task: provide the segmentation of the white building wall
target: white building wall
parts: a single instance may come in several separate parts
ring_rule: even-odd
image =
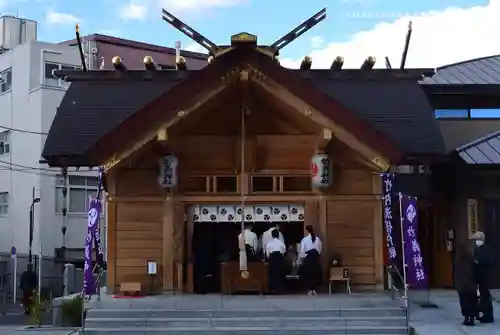
[[[9,192],[9,212],[7,216],[0,216],[0,252],[8,252],[14,244],[20,254],[28,254],[29,236],[29,211],[32,200],[33,187],[36,191],[36,196],[41,198],[41,202],[35,205],[35,227],[33,249],[37,253],[41,242],[44,255],[54,256],[54,249],[62,246],[62,215],[56,212],[56,176],[58,170],[51,171],[47,166],[39,163],[46,136],[16,131],[17,129],[40,133],[48,132],[67,85],[56,80],[49,74],[50,80],[45,79],[45,63],[81,66],[80,57],[76,48],[41,42],[31,42],[14,48],[0,56],[0,72],[12,67],[12,90],[0,94],[0,126],[13,128],[10,132],[10,154],[0,155],[0,192]],[[86,213],[68,213],[67,220],[66,248],[83,248],[86,229]],[[76,174],[95,176],[95,172],[87,171]],[[0,132],[6,130],[0,128]]]

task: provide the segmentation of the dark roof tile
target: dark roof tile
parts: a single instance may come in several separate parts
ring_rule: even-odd
[[[144,82],[120,81],[114,82],[107,81],[103,82],[75,82],[71,84],[59,106],[44,147],[43,153],[44,157],[55,155],[62,156],[81,155],[107,133],[116,127],[120,123],[150,102],[155,99],[175,85],[177,81],[160,82],[156,81]]]
[[[444,144],[430,105],[424,93],[415,79],[401,78],[384,74],[372,76],[368,79],[351,71],[345,79],[329,70],[313,70],[301,76],[318,89],[361,116],[364,120],[373,125],[376,130],[386,135],[409,153],[414,154],[445,154]],[[59,107],[44,148],[43,157],[81,155],[105,135],[146,105],[179,83],[179,74],[173,70],[171,76],[162,74],[154,80],[134,80],[76,81],[71,84]],[[298,74],[299,70],[290,70]]]
[[[431,107],[424,92],[416,81],[404,80],[366,81],[357,80],[349,81],[334,81],[326,79],[316,78],[311,83],[334,99],[355,111],[362,117],[373,125],[377,130],[386,134],[393,140],[411,153],[441,154],[445,153],[444,143]]]
[[[436,74],[430,78],[425,78],[421,83],[428,84],[500,84],[500,55],[495,56],[485,57],[448,65],[438,68]]]

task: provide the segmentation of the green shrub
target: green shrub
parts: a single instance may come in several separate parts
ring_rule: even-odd
[[[80,327],[82,324],[83,302],[83,298],[79,295],[74,297],[63,302],[61,306],[62,320],[64,326],[73,327]]]
[[[33,290],[33,294],[31,298],[32,302],[29,313],[30,317],[29,323],[33,326],[39,326],[41,325],[43,309],[36,290]]]

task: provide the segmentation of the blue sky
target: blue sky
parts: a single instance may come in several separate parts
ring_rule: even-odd
[[[163,45],[173,46],[176,40],[181,40],[183,47],[193,48],[192,41],[161,20],[160,8],[164,7],[218,44],[228,44],[230,34],[245,31],[258,35],[261,44],[271,43],[308,17],[326,5],[328,18],[283,50],[281,56],[293,62],[308,54],[323,51],[320,57],[334,57],[334,55],[325,55],[324,50],[335,48],[349,54],[344,57],[362,57],[360,48],[374,54],[390,49],[387,53],[393,58],[400,56],[407,23],[414,15],[414,21],[422,22],[418,29],[423,45],[426,39],[448,39],[445,34],[451,34],[449,19],[459,26],[464,26],[463,22],[456,22],[449,17],[440,23],[436,15],[449,12],[449,7],[455,7],[456,14],[469,13],[485,26],[489,22],[495,29],[497,18],[487,21],[469,8],[476,6],[489,9],[481,15],[486,15],[499,7],[500,0],[433,0],[407,1],[385,0],[311,0],[305,1],[289,0],[135,0],[122,2],[115,0],[0,0],[0,13],[5,14],[16,14],[39,21],[39,40],[54,42],[74,38],[74,22],[80,23],[82,34],[101,33]],[[363,39],[363,32],[372,33],[378,29],[377,41],[359,42],[355,48],[353,42],[357,37]],[[440,50],[435,50],[434,63],[446,63]],[[395,39],[391,34],[379,32],[386,25],[393,27]],[[463,53],[463,57],[470,57],[484,51],[476,49],[475,53],[469,50]],[[393,43],[394,47],[377,50],[379,44]],[[432,22],[435,31],[423,31],[424,24],[429,28]],[[462,55],[450,55],[450,61],[460,60]],[[476,26],[469,24],[466,29],[474,30]],[[484,52],[497,51],[491,47]],[[442,37],[436,35],[438,29]],[[459,42],[458,36],[454,41]]]

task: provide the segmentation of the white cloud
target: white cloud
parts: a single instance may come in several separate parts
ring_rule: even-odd
[[[146,18],[147,12],[147,7],[143,5],[132,3],[130,3],[121,8],[120,13],[120,18],[127,20],[142,20]]]
[[[66,13],[61,13],[57,12],[50,10],[52,11],[47,12],[46,17],[46,19],[47,23],[52,24],[64,24],[62,25],[71,24],[75,24],[81,21],[80,20],[79,18],[72,14]]]
[[[182,50],[190,51],[199,53],[203,53],[207,54],[208,53],[207,50],[197,43],[190,43],[192,44],[188,44],[185,48],[181,47]]]
[[[226,8],[241,5],[248,4],[250,0],[158,0],[158,4],[168,10],[174,10],[178,11],[187,10],[192,11],[196,10],[196,11],[209,8]]]
[[[322,47],[324,43],[325,42],[323,37],[319,36],[315,36],[311,38],[311,46],[313,49],[317,49]]]
[[[346,42],[338,42],[330,43],[324,48],[320,50],[312,50],[309,55],[313,61],[313,68],[329,68],[335,56],[343,56],[345,61],[344,68],[359,68],[366,56],[375,56],[377,60],[376,67],[385,67],[384,57],[388,55],[393,66],[399,66],[409,21],[413,21],[413,31],[406,64],[407,67],[435,67],[469,59],[491,55],[500,54],[500,44],[493,38],[494,31],[500,31],[500,21],[497,16],[500,11],[500,0],[490,0],[487,5],[463,9],[454,7],[441,11],[433,11],[417,16],[399,17],[395,21],[378,24],[370,30],[362,31],[350,36]],[[280,63],[284,66],[297,69],[304,55],[299,59],[281,59]],[[351,15],[352,19],[363,19],[358,17]],[[375,16],[376,12],[368,15]]]

